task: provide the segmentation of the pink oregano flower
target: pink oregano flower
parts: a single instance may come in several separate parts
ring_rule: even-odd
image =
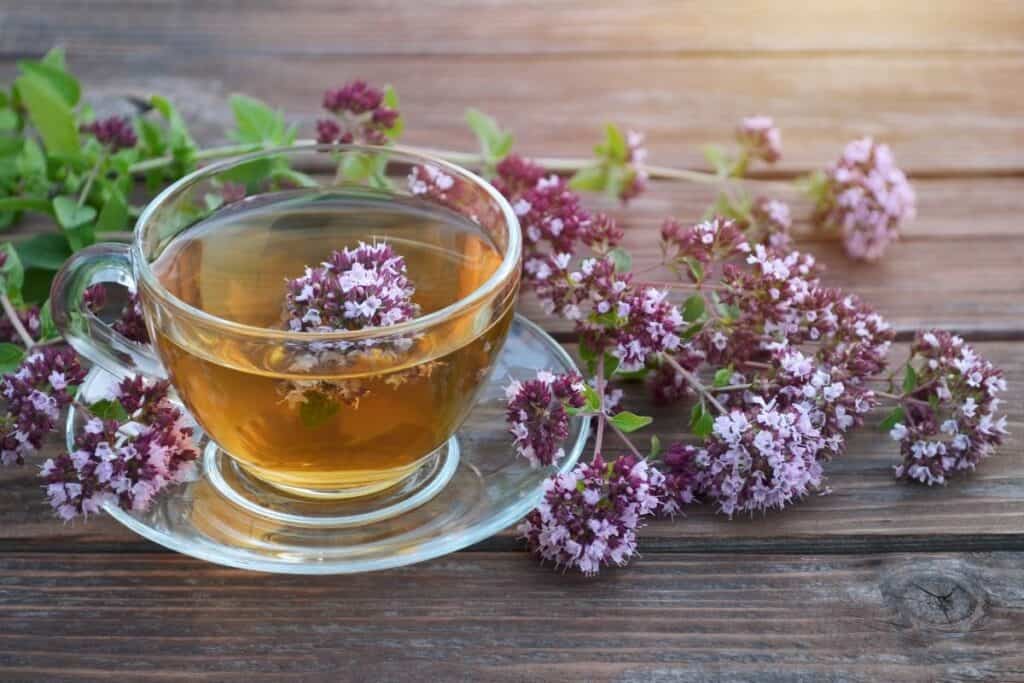
[[[586,575],[596,574],[603,565],[624,565],[637,550],[636,532],[644,518],[653,514],[659,506],[658,493],[664,478],[644,460],[628,455],[607,463],[598,454],[591,463],[578,465],[573,471],[556,476],[544,482],[544,495],[538,507],[526,517],[516,530],[526,539],[530,551],[562,568],[577,568]]]
[[[915,216],[915,194],[903,172],[896,165],[889,147],[867,137],[849,143],[838,160],[824,172],[823,184],[819,190],[813,219],[821,228],[840,232],[847,255],[854,259],[872,261],[878,259],[892,242],[898,238],[901,224]]]
[[[507,401],[506,417],[517,453],[528,460],[533,467],[550,465],[564,457],[562,445],[569,433],[569,408],[581,408],[584,404],[584,386],[581,376],[574,374],[555,375],[546,371],[539,371],[535,378],[522,381],[514,380],[505,389]]]
[[[47,482],[46,490],[49,501],[60,517],[66,520],[99,512],[105,503],[115,503],[125,510],[142,511],[149,509],[156,495],[169,486],[191,480],[198,455],[192,436],[194,430],[179,408],[168,399],[169,382],[155,382],[136,377],[121,381],[114,392],[109,405],[117,406],[124,418],[91,416],[75,439],[73,449],[42,464],[41,475]]]

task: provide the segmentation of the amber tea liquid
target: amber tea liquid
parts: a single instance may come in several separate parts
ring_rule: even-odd
[[[324,371],[300,369],[293,345],[252,345],[231,335],[198,334],[187,322],[160,325],[154,342],[182,400],[214,441],[257,477],[279,486],[342,494],[385,488],[410,473],[456,429],[466,415],[506,335],[513,311],[508,309],[496,312],[482,308],[415,337],[401,353],[384,354],[379,362],[371,356]],[[501,254],[476,224],[445,209],[403,202],[393,197],[379,200],[299,191],[259,197],[226,208],[175,237],[151,266],[164,288],[188,304],[218,318],[267,329],[284,329],[282,309],[286,280],[301,275],[306,265],[317,265],[336,249],[385,240],[404,258],[422,316],[441,309],[472,293],[500,267]]]

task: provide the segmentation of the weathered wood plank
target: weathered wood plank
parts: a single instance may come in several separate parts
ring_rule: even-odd
[[[407,142],[465,149],[473,143],[462,121],[463,111],[472,105],[490,112],[519,135],[523,154],[560,156],[587,153],[607,120],[648,132],[652,163],[701,166],[699,145],[731,138],[733,125],[743,116],[761,112],[776,117],[787,145],[779,168],[788,172],[819,167],[835,158],[846,140],[869,133],[891,144],[905,169],[932,173],[1016,171],[1024,170],[1024,103],[1007,84],[1017,82],[1024,73],[1024,56],[819,56],[812,59],[772,56],[744,60],[726,56],[630,58],[562,58],[539,55],[479,57],[471,60],[456,57],[264,56],[183,53],[173,60],[141,56],[128,59],[112,52],[70,56],[94,98],[157,91],[170,95],[197,122],[197,130],[205,140],[222,140],[229,112],[225,96],[231,91],[247,92],[288,110],[311,132],[323,89],[358,76],[397,87],[407,119]],[[0,79],[9,80],[14,72],[12,60],[0,61]]]
[[[544,680],[823,681],[1024,680],[1024,659],[1018,646],[1024,624],[1023,553],[856,556],[748,556],[647,554],[624,571],[609,571],[592,580],[539,567],[524,555],[464,553],[457,556],[387,573],[339,577],[286,577],[227,570],[173,555],[33,554],[0,556],[0,612],[6,627],[0,639],[0,676],[6,680],[41,679],[84,680],[127,674],[132,680],[276,680],[315,676],[369,680]]]
[[[897,447],[875,429],[883,411],[851,437],[848,453],[826,467],[832,494],[814,497],[787,510],[752,519],[727,520],[708,505],[691,507],[685,518],[652,522],[641,534],[641,549],[700,551],[707,548],[745,552],[753,550],[784,551],[805,548],[814,541],[827,541],[831,553],[849,547],[875,552],[907,543],[926,550],[933,541],[938,548],[961,547],[999,549],[1003,543],[1024,544],[1024,450],[1020,434],[1024,434],[1024,343],[980,343],[975,348],[1005,370],[1010,382],[1004,406],[1012,435],[994,457],[984,462],[975,473],[955,478],[946,488],[932,488],[895,482],[891,469],[899,457]],[[27,467],[0,469],[0,549],[44,549],[56,547],[84,550],[97,546],[113,550],[143,550],[153,547],[106,517],[66,525],[56,521],[44,500],[35,469]],[[689,403],[668,407],[652,406],[642,386],[631,385],[627,401],[633,411],[655,416],[655,428],[636,433],[637,441],[645,445],[650,433],[659,433],[664,444],[685,437]],[[520,547],[509,530],[498,540],[487,543],[483,547],[508,549]],[[606,452],[615,456],[626,450],[612,435],[608,435]],[[904,359],[907,347],[899,344],[892,358]]]
[[[1024,13],[1019,4],[1007,1],[972,3],[961,0],[924,1],[879,4],[840,0],[812,5],[794,0],[735,3],[640,0],[626,7],[610,0],[584,3],[444,1],[426,4],[408,0],[343,4],[313,0],[249,3],[243,7],[191,0],[138,3],[111,1],[74,2],[49,0],[35,3],[12,4],[1,12],[0,51],[10,54],[36,54],[45,45],[60,41],[76,52],[155,57],[171,62],[186,53],[197,55],[231,53],[235,55],[460,54],[467,55],[565,53],[649,54],[654,53],[854,51],[1024,51]]]

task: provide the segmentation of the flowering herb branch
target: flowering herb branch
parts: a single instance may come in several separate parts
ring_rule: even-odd
[[[637,548],[637,530],[652,515],[673,516],[703,500],[729,517],[784,508],[825,489],[824,467],[845,451],[846,435],[885,400],[892,405],[881,426],[900,444],[896,478],[941,485],[955,472],[974,469],[1007,433],[997,397],[1006,387],[1002,374],[961,339],[940,330],[918,332],[905,365],[889,370],[887,360],[894,334],[886,321],[856,296],[824,285],[814,256],[794,250],[793,218],[786,202],[750,190],[780,192],[792,185],[746,181],[750,168],[781,159],[781,134],[769,117],[742,120],[732,146],[708,145],[703,150],[710,172],[650,165],[643,136],[609,124],[590,158],[525,159],[512,153],[514,137],[489,115],[470,109],[465,120],[479,141],[480,153],[419,150],[481,171],[508,200],[524,229],[523,286],[551,314],[574,324],[586,375],[543,372],[508,384],[506,416],[515,452],[536,468],[561,461],[572,418],[590,416],[596,426],[591,457],[545,483],[542,501],[518,528],[538,557],[588,573],[627,562]],[[96,118],[58,49],[36,62],[25,62],[12,88],[0,92],[0,229],[11,225],[25,212],[46,214],[57,223],[58,232],[0,246],[0,368],[6,413],[0,421],[0,460],[19,464],[38,450],[85,374],[73,352],[60,344],[44,299],[51,275],[70,254],[102,237],[123,235],[140,208],[127,202],[139,178],[151,192],[212,159],[295,143],[297,128],[266,104],[239,94],[229,100],[235,120],[231,145],[200,149],[170,101],[154,95],[136,118]],[[61,518],[90,514],[107,502],[142,511],[162,488],[190,477],[196,454],[184,416],[167,400],[167,385],[135,379],[123,381],[113,397],[81,406],[89,417],[72,450],[43,464],[48,496]],[[851,259],[878,259],[914,212],[914,193],[887,146],[867,138],[849,143],[835,163],[796,184],[814,206],[808,221],[820,233],[838,235]],[[288,326],[297,331],[386,324],[412,317],[404,269],[381,244],[342,251],[288,283],[284,304]],[[598,192],[627,203],[645,190],[651,178],[705,184],[717,194],[702,218],[692,224],[668,218],[660,231],[661,262],[636,271],[614,218],[588,211],[579,192]],[[355,81],[325,93],[315,131],[318,142],[390,145],[404,129],[396,92]],[[678,415],[692,436],[663,446],[656,435],[645,457],[631,436],[654,422],[620,407],[625,382],[643,382],[658,404],[691,404]],[[248,192],[310,181],[282,158],[269,169],[251,167],[206,201],[210,211]],[[441,169],[428,165],[412,169],[408,190],[425,199],[457,205],[457,186]],[[340,179],[386,186],[381,163],[350,151],[336,156]],[[359,387],[295,386],[288,399],[322,406],[358,400]],[[115,329],[144,344],[147,340],[141,309],[133,298],[119,314]],[[629,454],[606,461],[607,429],[622,441]],[[104,291],[90,290],[90,309],[102,310]],[[342,278],[360,280],[353,299]]]

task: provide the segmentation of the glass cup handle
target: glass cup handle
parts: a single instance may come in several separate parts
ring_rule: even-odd
[[[166,378],[167,374],[151,347],[130,340],[116,331],[84,306],[83,296],[87,287],[100,283],[116,283],[136,291],[136,285],[132,270],[130,246],[122,243],[100,243],[75,253],[65,264],[54,279],[51,290],[51,309],[53,320],[61,334],[79,354],[121,379],[138,374],[160,379]]]

